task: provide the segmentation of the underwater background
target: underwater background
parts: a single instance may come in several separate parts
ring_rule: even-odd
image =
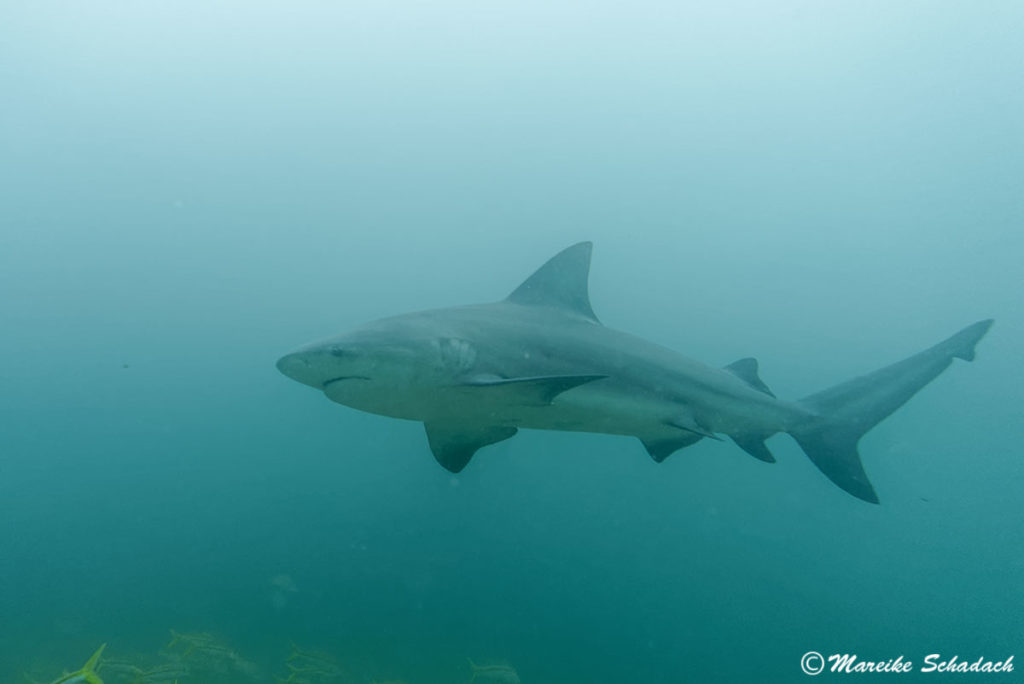
[[[501,665],[475,681],[551,682],[799,682],[804,652],[855,653],[865,660],[1024,656],[1021,363],[1024,199],[1024,5],[1012,2],[281,2],[99,2],[0,3],[0,682],[52,681],[107,643],[109,682],[400,681],[425,684],[470,682],[475,665]],[[758,463],[730,442],[703,442],[655,465],[635,438],[532,431],[483,450],[458,477],[436,465],[420,425],[355,412],[285,378],[273,365],[284,352],[375,318],[420,309],[501,299],[550,256],[577,240],[595,241],[590,296],[600,320],[717,367],[751,355],[778,396],[796,398],[906,357],[985,317],[997,320],[971,365],[960,361],[861,441],[861,454],[883,503],[869,506],[830,484],[785,434],[770,439],[778,464]],[[901,680],[1014,678],[1010,675],[898,675]],[[306,668],[294,648],[322,651]]]

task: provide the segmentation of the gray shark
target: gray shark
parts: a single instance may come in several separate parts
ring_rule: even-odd
[[[479,448],[513,437],[520,427],[636,436],[657,463],[683,447],[725,435],[759,461],[775,462],[764,440],[779,432],[789,433],[821,472],[849,494],[876,504],[879,500],[863,468],[857,448],[860,438],[946,369],[954,358],[973,361],[975,346],[994,321],[977,321],[945,340],[902,361],[796,401],[778,399],[758,375],[758,361],[747,357],[722,368],[710,367],[664,347],[602,325],[591,308],[588,286],[592,244],[584,241],[555,255],[502,301],[418,312],[382,319],[342,335],[303,347],[277,361],[277,368],[288,377],[323,392],[332,401],[367,412],[424,423],[430,447],[439,464],[453,472],[461,471]]]

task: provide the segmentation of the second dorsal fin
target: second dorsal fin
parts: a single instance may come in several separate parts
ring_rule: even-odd
[[[756,359],[751,357],[746,357],[724,367],[724,369],[731,373],[755,389],[770,396],[775,397],[774,393],[770,389],[760,378],[758,372],[758,363]]]

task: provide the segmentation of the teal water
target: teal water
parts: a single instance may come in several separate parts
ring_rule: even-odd
[[[1024,10],[1018,3],[847,3],[225,2],[2,3],[0,19],[0,681],[48,681],[79,666],[104,642],[108,659],[144,669],[185,662],[190,671],[166,682],[259,682],[288,677],[291,642],[331,656],[295,681],[469,683],[473,662],[512,665],[524,683],[798,682],[804,652],[855,653],[866,660],[1024,656],[1021,369],[1024,146]],[[485,450],[457,477],[433,462],[421,426],[344,409],[277,373],[275,359],[301,344],[388,314],[501,298],[553,253],[578,240],[595,241],[590,297],[602,321],[716,366],[753,354],[777,395],[794,399],[905,357],[984,317],[997,319],[973,364],[957,363],[863,440],[860,451],[883,504],[872,507],[833,487],[784,434],[768,442],[780,462],[768,467],[727,442],[699,444],[656,466],[633,438],[529,431]],[[1013,675],[888,675],[902,681],[1014,681]],[[105,682],[133,681],[108,665]],[[168,649],[172,630],[194,636]]]

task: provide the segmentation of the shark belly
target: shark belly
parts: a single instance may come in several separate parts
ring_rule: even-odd
[[[560,394],[548,405],[504,405],[457,409],[452,417],[475,422],[487,422],[511,427],[635,436],[644,440],[654,438],[663,439],[686,432],[714,438],[715,433],[728,434],[743,430],[773,433],[784,430],[802,418],[799,409],[769,397],[741,397],[705,392],[690,392],[684,397],[677,395],[665,396],[652,391],[649,387],[616,382],[609,378],[584,385]]]

